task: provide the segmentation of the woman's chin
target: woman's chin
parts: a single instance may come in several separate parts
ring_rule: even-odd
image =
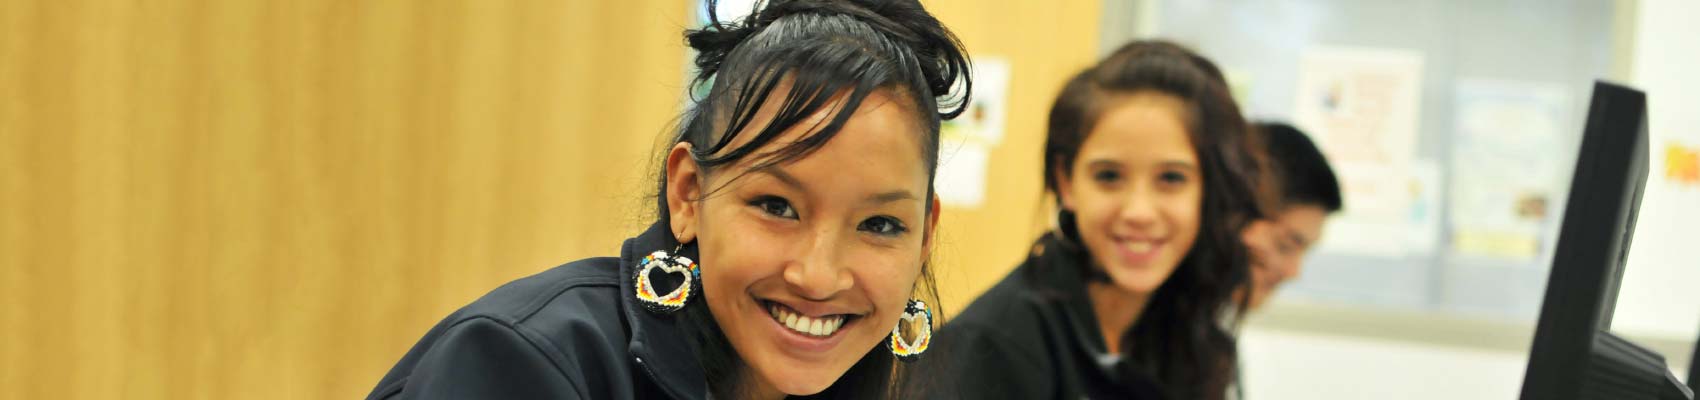
[[[827,389],[835,380],[829,380],[824,383],[806,384],[801,384],[790,386],[779,386],[781,392],[793,396],[804,396],[817,394]]]
[[[807,371],[791,370],[786,376],[770,377],[764,377],[780,392],[792,396],[804,396],[817,394],[827,389],[837,380],[838,376],[819,376],[826,373],[812,373]]]
[[[1113,272],[1109,273],[1111,282],[1117,289],[1130,294],[1148,294],[1154,292],[1167,276],[1159,276],[1152,271],[1129,268],[1130,270],[1119,271],[1119,274]]]
[[[848,366],[842,369],[829,364],[837,363],[791,359],[787,357],[773,357],[762,360],[752,360],[749,371],[760,374],[759,378],[768,383],[769,387],[786,395],[801,396],[817,394],[827,389],[848,372]]]

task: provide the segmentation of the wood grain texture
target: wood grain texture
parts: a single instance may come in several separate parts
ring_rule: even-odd
[[[418,337],[441,317],[502,283],[576,258],[614,254],[620,240],[644,227],[655,141],[666,132],[681,104],[687,62],[679,33],[694,17],[687,1],[270,1],[168,0],[150,2],[10,0],[0,4],[0,399],[277,399],[361,397]],[[946,210],[940,260],[947,307],[958,307],[1011,269],[1036,229],[1008,224],[1036,214],[1044,109],[1067,74],[1091,62],[1097,34],[1097,1],[1038,2],[953,0],[928,2],[974,51],[1013,59],[1008,141],[994,151],[987,206],[978,210]]]
[[[690,9],[682,2],[204,1],[144,2],[0,1],[0,209],[0,324],[0,398],[278,399],[360,397],[435,320],[504,282],[572,259],[615,252],[619,240],[639,228],[651,147],[676,113],[683,90],[684,51],[679,39]]]

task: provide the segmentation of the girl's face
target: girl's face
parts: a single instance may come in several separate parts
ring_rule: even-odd
[[[668,159],[668,198],[673,231],[682,242],[696,241],[699,247],[703,295],[716,322],[747,367],[756,394],[812,394],[824,390],[890,335],[910,297],[928,253],[929,237],[938,215],[936,201],[929,204],[926,165],[919,142],[924,134],[909,103],[886,89],[868,96],[835,137],[811,153],[793,162],[751,170],[766,154],[810,135],[838,111],[828,106],[738,162],[704,176],[687,154],[689,144],[676,145]],[[779,101],[769,101],[728,149],[746,143],[776,111]],[[788,87],[777,87],[773,93],[787,93]]]
[[[1136,294],[1151,294],[1171,275],[1193,244],[1199,229],[1204,179],[1185,122],[1187,111],[1182,101],[1170,95],[1146,91],[1115,98],[1087,136],[1068,171],[1058,170],[1058,189],[1063,207],[1075,213],[1079,235],[1099,268],[1105,271],[1117,288]]]

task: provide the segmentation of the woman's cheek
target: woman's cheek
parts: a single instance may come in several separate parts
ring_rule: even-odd
[[[904,249],[894,249],[897,251],[880,251],[868,258],[872,262],[866,267],[871,272],[869,277],[879,282],[889,282],[900,291],[904,293],[909,293],[920,275],[922,265],[921,254],[918,250]]]

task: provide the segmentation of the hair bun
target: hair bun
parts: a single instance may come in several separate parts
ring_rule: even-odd
[[[698,80],[706,80],[717,72],[728,55],[740,44],[753,35],[782,17],[802,12],[819,10],[833,4],[808,4],[814,2],[798,0],[757,0],[750,2],[753,8],[742,18],[735,20],[723,20],[719,13],[719,0],[704,0],[704,8],[708,18],[707,25],[700,29],[688,30],[685,36],[688,45],[698,53],[695,64],[699,71]]]
[[[733,21],[723,21],[717,13],[718,0],[704,0],[709,22],[704,28],[686,31],[687,44],[698,52],[694,63],[698,69],[697,82],[704,82],[717,73],[727,58],[739,45],[778,20],[787,16],[801,14],[846,15],[868,24],[885,35],[915,52],[915,64],[940,109],[940,116],[946,119],[954,118],[965,111],[970,93],[968,56],[961,53],[962,43],[952,34],[916,0],[758,0],[747,17]],[[962,85],[961,91],[953,92],[952,87]]]
[[[707,25],[700,29],[688,30],[685,34],[686,44],[697,52],[695,64],[699,71],[699,80],[705,80],[716,73],[727,56],[736,47],[760,28],[753,23],[757,14],[753,9],[751,15],[741,21],[722,21],[717,14],[717,0],[707,0],[705,5],[709,20]]]

